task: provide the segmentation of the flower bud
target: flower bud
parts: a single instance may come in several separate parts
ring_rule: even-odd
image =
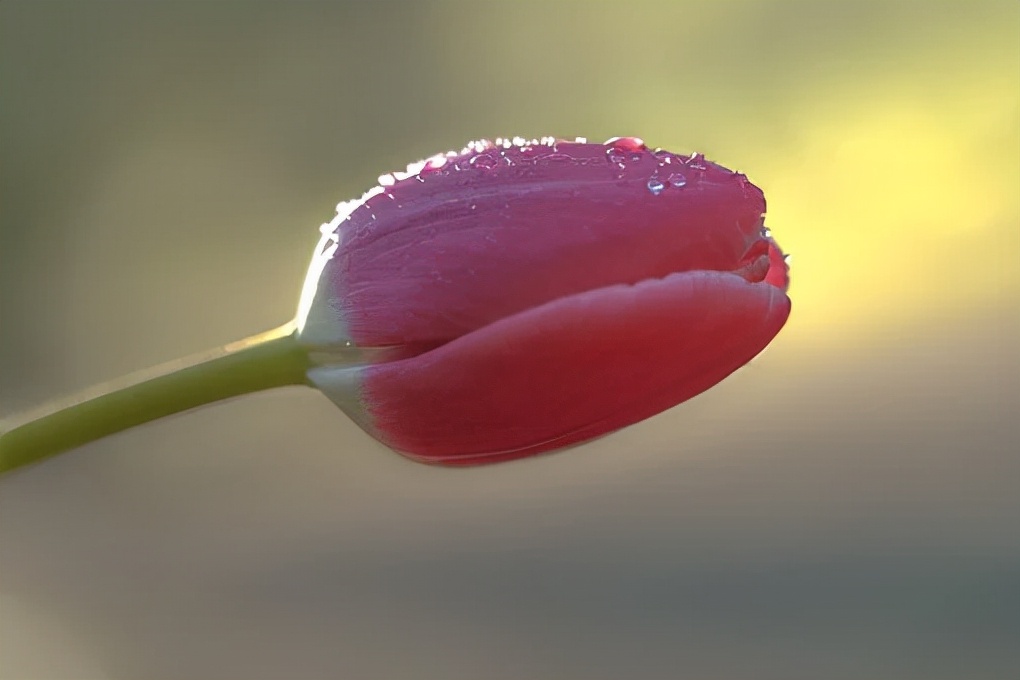
[[[473,143],[460,152],[437,156],[383,178],[359,201],[338,205],[338,216],[324,227],[304,289],[298,315],[299,338],[317,365],[309,371],[309,379],[375,438],[422,462],[465,465],[512,459],[585,441],[657,414],[711,387],[758,354],[781,329],[790,311],[784,256],[763,225],[765,202],[762,192],[744,177],[702,158],[648,149],[639,139],[619,137],[604,144],[552,140]]]

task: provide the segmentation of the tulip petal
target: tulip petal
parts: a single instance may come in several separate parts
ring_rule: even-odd
[[[769,257],[769,268],[764,281],[785,291],[788,290],[790,281],[788,260],[775,241],[770,238],[768,255]]]
[[[562,297],[617,284],[631,284],[681,271],[734,271],[745,265],[745,254],[762,240],[763,193],[742,175],[709,162],[699,155],[685,156],[647,149],[639,140],[625,139],[601,144],[566,142],[503,144],[476,143],[459,154],[438,157],[384,181],[357,204],[345,205],[322,245],[329,248],[308,294],[314,322],[302,330],[302,340],[310,345],[334,343],[348,339],[361,348],[398,345],[420,351],[443,344],[493,322]]]
[[[657,414],[710,388],[759,353],[781,329],[790,311],[790,301],[778,286],[749,282],[737,274],[701,271],[674,274],[632,285],[616,285],[567,296],[492,323],[433,350],[411,358],[356,368],[319,367],[309,372],[310,379],[377,439],[419,461],[450,465],[474,465],[518,458],[591,439]]]

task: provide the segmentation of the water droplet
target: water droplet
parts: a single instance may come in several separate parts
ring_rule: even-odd
[[[421,174],[429,174],[440,171],[447,163],[447,158],[442,154],[438,154],[426,160],[425,164],[421,170]]]
[[[772,234],[770,229],[766,226],[762,226],[760,232],[762,237],[768,239],[769,237],[770,239]]]
[[[495,166],[496,162],[494,157],[487,153],[483,153],[473,157],[470,161],[470,165],[477,168],[485,169],[489,169]]]
[[[687,178],[681,173],[673,173],[668,177],[668,181],[671,186],[678,188],[684,187],[687,183]]]
[[[569,155],[560,153],[553,153],[537,157],[534,162],[539,165],[564,165],[572,162],[573,160]]]
[[[687,160],[685,164],[690,168],[698,170],[707,170],[707,167],[704,162],[705,159],[703,154],[695,152]]]
[[[648,181],[647,186],[650,192],[654,195],[659,195],[665,188],[664,184],[658,177],[653,177]]]
[[[635,137],[615,137],[608,140],[605,144],[626,151],[645,151],[647,148],[642,139]]]
[[[518,148],[519,156],[519,160],[523,162],[534,163],[534,159],[538,156],[539,150],[533,145],[525,145]]]
[[[641,154],[637,152],[631,152],[628,157],[631,162],[637,162],[641,160]]]
[[[607,158],[609,162],[622,167],[626,163],[627,155],[624,151],[614,147],[610,147],[606,153]]]

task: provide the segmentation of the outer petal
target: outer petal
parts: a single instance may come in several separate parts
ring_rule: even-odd
[[[781,289],[766,283],[751,283],[737,275],[715,272],[691,272],[631,285],[618,285],[569,296],[506,318],[414,358],[364,367],[341,369],[317,368],[308,373],[312,381],[378,439],[418,461],[467,466],[517,458],[591,439],[659,413],[711,387],[758,354],[779,331],[789,314],[790,302]]]
[[[346,207],[323,245],[328,249],[317,275],[318,298],[309,304],[317,321],[301,336],[310,345],[350,340],[359,346],[409,346],[418,351],[442,344],[491,323],[561,297],[621,283],[630,284],[676,272],[700,270],[734,271],[744,265],[743,257],[764,238],[759,231],[766,203],[760,190],[741,176],[696,156],[688,157],[647,149],[639,140],[623,139],[605,145],[569,142],[493,145],[479,142],[459,155],[436,158],[395,179],[390,177],[358,204]]]

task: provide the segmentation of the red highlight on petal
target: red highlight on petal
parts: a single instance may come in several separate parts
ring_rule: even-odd
[[[758,354],[783,326],[791,305],[779,289],[764,283],[751,284],[737,276],[713,271],[677,274],[631,286],[615,286],[566,297],[497,322],[420,356],[361,369],[361,397],[378,435],[386,444],[424,462],[465,465],[509,460],[581,442],[650,417],[711,387]]]

